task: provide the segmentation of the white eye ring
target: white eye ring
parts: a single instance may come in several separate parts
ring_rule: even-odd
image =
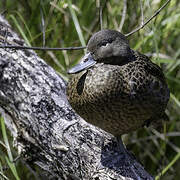
[[[106,47],[111,43],[106,43],[107,44],[101,46]]]

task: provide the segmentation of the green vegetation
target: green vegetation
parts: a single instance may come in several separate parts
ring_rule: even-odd
[[[140,162],[144,165],[146,170],[158,179],[168,180],[171,179],[176,180],[180,179],[180,111],[180,42],[180,4],[179,0],[171,0],[167,7],[161,11],[159,15],[154,19],[143,29],[128,37],[132,48],[141,52],[152,56],[152,60],[163,68],[171,93],[171,98],[167,110],[170,120],[164,127],[164,132],[160,133],[156,130],[149,128],[142,129],[138,131],[124,136],[124,140],[129,150],[133,152]],[[100,29],[99,17],[98,0],[27,0],[0,0],[0,11],[12,25],[14,30],[19,33],[21,37],[25,40],[26,44],[30,46],[65,47],[84,46],[92,34]],[[1,117],[0,138],[0,180],[9,179],[39,179],[38,170],[35,172],[27,166],[25,166],[23,161],[19,160],[13,163],[13,157],[17,157],[17,152],[12,146],[12,139],[9,132],[6,132],[3,119]],[[130,32],[140,25],[142,21],[140,1],[142,1],[144,16],[144,20],[148,19],[158,9],[167,1],[163,0],[134,0],[132,1],[127,1],[127,8],[124,25],[121,32],[125,34]],[[60,51],[56,52],[44,51],[37,51],[37,53],[63,77],[67,80],[66,70],[76,64],[83,54],[83,50],[75,51]],[[116,29],[121,29],[120,25],[124,6],[123,1],[116,0],[110,1],[102,1],[103,15],[102,19],[103,24],[103,28]]]

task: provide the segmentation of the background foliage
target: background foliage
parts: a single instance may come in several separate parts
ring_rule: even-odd
[[[172,179],[176,180],[180,179],[180,117],[180,47],[180,4],[179,0],[171,0],[170,4],[152,21],[143,29],[134,34],[128,38],[132,48],[152,57],[152,60],[163,68],[171,93],[171,98],[167,110],[170,120],[164,128],[163,134],[151,128],[142,129],[133,133],[124,136],[124,140],[129,150],[134,153],[138,160],[144,165],[146,170],[158,179],[162,173],[161,179],[168,180]],[[26,42],[30,46],[67,47],[71,47],[84,45],[93,33],[100,30],[98,0],[27,0],[0,0],[0,13],[4,15],[14,28]],[[141,3],[144,14],[144,20],[148,18],[159,8],[165,3],[165,0],[131,0],[127,1],[127,9],[125,15],[125,20],[123,24],[122,31],[120,26],[124,7],[124,1],[119,0],[101,1],[103,16],[103,28],[120,30],[125,34],[133,30],[142,23]],[[1,120],[0,143],[0,179],[43,179],[43,175],[39,171],[37,167],[30,167],[21,159],[12,163],[13,159],[17,156],[17,152],[12,146],[12,140],[9,132],[7,132],[2,119]],[[37,51],[38,54],[61,75],[64,79],[69,80],[66,73],[67,69],[76,64],[84,52],[82,49],[77,51]]]

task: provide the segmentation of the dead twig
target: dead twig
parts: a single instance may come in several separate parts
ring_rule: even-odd
[[[124,3],[122,16],[120,24],[118,30],[119,31],[121,32],[124,24],[127,10],[127,0],[124,0]]]
[[[8,48],[21,49],[25,49],[40,50],[49,50],[53,51],[66,50],[76,50],[85,49],[86,47],[87,46],[73,47],[60,48],[56,48],[42,47],[30,47],[26,46],[12,45],[0,45],[0,48]]]
[[[145,26],[154,18],[163,10],[161,9],[164,9],[171,0],[167,0],[165,4],[154,13],[154,15],[149,18],[146,22],[142,24],[137,28],[130,32],[130,33],[124,35],[127,37],[133,34],[141,29]]]

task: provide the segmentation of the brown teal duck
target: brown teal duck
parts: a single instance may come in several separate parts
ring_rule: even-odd
[[[164,112],[168,102],[170,93],[161,68],[155,64],[146,56],[131,49],[125,36],[119,32],[112,30],[101,30],[93,35],[90,39],[87,46],[88,53],[82,58],[80,63],[68,71],[69,74],[72,74],[69,81],[67,89],[67,94],[69,102],[74,110],[84,119],[88,122],[116,136],[131,132],[143,126],[152,122],[156,124],[159,121],[167,117]]]

